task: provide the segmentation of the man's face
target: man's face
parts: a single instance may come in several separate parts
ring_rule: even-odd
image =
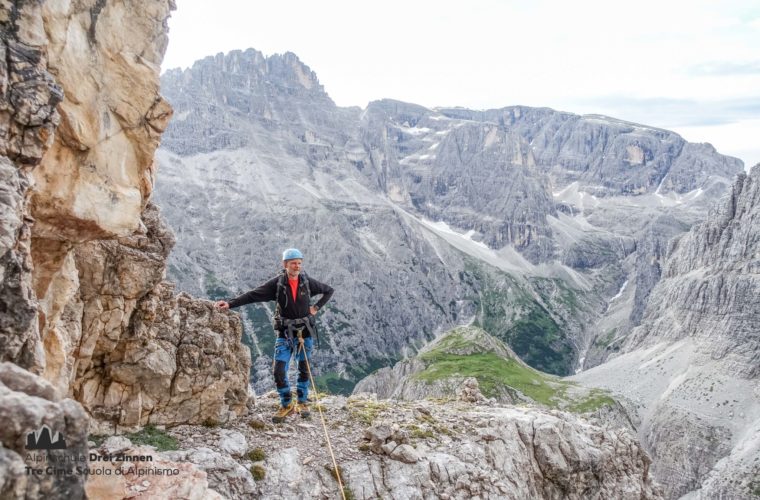
[[[290,259],[292,260],[283,261],[284,268],[285,268],[289,276],[293,277],[298,276],[301,270],[302,266],[302,259]]]

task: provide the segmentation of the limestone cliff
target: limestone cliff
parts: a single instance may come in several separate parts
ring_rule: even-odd
[[[0,320],[0,360],[12,361],[39,371],[44,363],[36,317],[36,304],[32,287],[31,238],[32,219],[29,213],[28,200],[32,169],[40,163],[44,151],[52,142],[55,129],[60,119],[56,106],[63,100],[63,91],[48,71],[44,32],[41,20],[41,10],[38,4],[26,5],[24,10],[15,2],[9,6],[3,5],[0,20],[3,36],[0,45],[0,174],[2,195],[0,202],[0,265],[2,265],[2,281],[0,292],[3,316]]]
[[[756,479],[760,473],[760,332],[760,267],[760,166],[755,166],[748,175],[743,173],[737,177],[730,192],[711,210],[706,221],[692,228],[690,232],[672,241],[665,256],[661,280],[652,291],[640,325],[624,341],[620,355],[603,365],[577,376],[578,381],[611,389],[630,402],[629,407],[637,421],[640,438],[654,459],[653,472],[663,485],[668,496],[675,497],[688,493],[697,498],[747,498],[756,490]]]
[[[739,174],[730,191],[709,213],[706,221],[693,228],[688,234],[672,241],[664,268],[662,280],[650,297],[643,324],[626,344],[628,350],[662,341],[675,341],[688,337],[696,338],[700,345],[699,353],[706,360],[724,360],[727,369],[732,375],[746,379],[760,377],[760,335],[757,324],[760,319],[760,304],[756,299],[760,293],[760,259],[760,166],[755,166],[749,174]]]
[[[172,109],[159,93],[159,68],[168,39],[166,22],[174,1],[100,1],[66,2],[54,0],[41,2],[4,2],[0,11],[0,214],[0,283],[0,358],[43,375],[61,393],[79,400],[96,425],[134,426],[152,422],[165,424],[226,420],[240,412],[247,399],[249,360],[247,349],[240,344],[241,326],[236,318],[213,311],[209,304],[173,294],[171,285],[163,282],[166,260],[175,238],[161,220],[157,208],[149,204],[155,173],[153,156]]]

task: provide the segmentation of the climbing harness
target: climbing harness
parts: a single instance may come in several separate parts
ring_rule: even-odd
[[[304,345],[304,339],[302,335],[302,331],[298,331],[298,352],[296,355],[296,361],[298,358],[298,354],[303,350],[306,363],[307,371],[312,387],[318,412],[319,412],[329,452],[330,453],[335,472],[335,476],[338,482],[341,494],[343,500],[346,500],[345,490],[342,481],[341,476],[333,450],[327,429],[326,422],[319,399],[317,389],[311,372],[309,360]]]
[[[284,334],[290,346],[294,348],[293,341],[297,333],[300,336],[305,328],[309,332],[310,336],[315,337],[316,333],[316,326],[313,320],[314,316],[307,316],[307,317],[290,320],[290,319],[281,318],[280,321],[282,325],[282,329],[280,331]]]
[[[310,315],[302,318],[294,319],[290,319],[282,318],[279,297],[284,294],[285,304],[284,308],[288,306],[289,296],[286,285],[287,274],[284,271],[277,283],[276,300],[276,305],[272,323],[275,331],[285,334],[288,344],[293,348],[294,329],[305,326],[309,333],[316,341],[316,347],[319,348],[319,336],[315,317]],[[310,298],[311,296],[308,276],[304,272],[300,272],[301,284],[305,289],[306,296]]]

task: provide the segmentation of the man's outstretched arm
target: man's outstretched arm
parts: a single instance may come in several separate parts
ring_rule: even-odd
[[[275,278],[250,291],[232,299],[226,300],[221,300],[216,302],[217,307],[224,309],[234,308],[251,303],[271,301],[276,299],[277,283],[277,278]]]

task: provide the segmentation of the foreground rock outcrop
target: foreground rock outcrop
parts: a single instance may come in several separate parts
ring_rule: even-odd
[[[228,420],[242,411],[248,397],[249,354],[240,343],[241,326],[235,317],[212,311],[212,305],[174,294],[172,285],[164,282],[166,260],[175,238],[161,220],[157,208],[149,204],[155,173],[153,155],[173,111],[159,93],[159,68],[167,42],[167,20],[174,1],[50,2],[9,2],[0,15],[0,189],[0,303],[3,313],[0,322],[0,358],[43,375],[58,391],[81,401],[95,428]]]
[[[627,429],[594,426],[568,413],[494,404],[475,404],[459,401],[436,403],[429,400],[402,402],[376,399],[370,394],[349,397],[327,396],[320,402],[346,493],[357,499],[384,498],[408,499],[421,498],[545,499],[554,498],[584,499],[597,494],[599,498],[642,499],[662,498],[650,475],[650,461]],[[179,440],[180,451],[163,453],[169,459],[190,461],[208,473],[209,487],[229,498],[338,498],[340,493],[316,408],[310,421],[293,416],[277,427],[266,423],[270,410],[277,405],[275,392],[258,399],[256,408],[231,429],[179,426],[168,431]],[[232,429],[241,435],[249,452],[235,459],[222,448]]]
[[[70,373],[67,382],[76,397],[92,415],[113,425],[134,426],[148,423],[169,425],[225,421],[241,411],[247,400],[250,356],[247,348],[240,343],[242,328],[238,317],[216,310],[210,302],[195,300],[185,294],[176,295],[173,285],[163,281],[166,258],[174,243],[174,236],[160,218],[156,206],[148,205],[142,216],[145,233],[107,241],[96,241],[78,246],[75,252],[75,261],[81,283],[77,299],[67,304],[66,317],[81,318],[82,324],[87,325],[73,352],[64,357],[76,363],[76,373]]]
[[[165,456],[158,454],[153,446],[135,446],[126,438],[116,436],[108,439],[93,452],[99,458],[93,464],[104,473],[90,477],[86,485],[87,498],[91,500],[105,500],[140,497],[158,500],[170,500],[180,498],[186,500],[221,500],[225,498],[209,487],[206,473],[190,462],[176,462]],[[117,459],[117,457],[150,457],[150,461],[137,463]]]
[[[0,428],[0,498],[6,499],[23,498],[83,498],[86,475],[76,472],[77,467],[88,467],[86,458],[88,422],[87,415],[78,403],[62,396],[49,382],[11,363],[0,363],[0,420],[3,424]],[[32,449],[30,441],[31,437],[56,441],[56,437],[65,441],[60,449]],[[31,473],[30,468],[40,472]]]

